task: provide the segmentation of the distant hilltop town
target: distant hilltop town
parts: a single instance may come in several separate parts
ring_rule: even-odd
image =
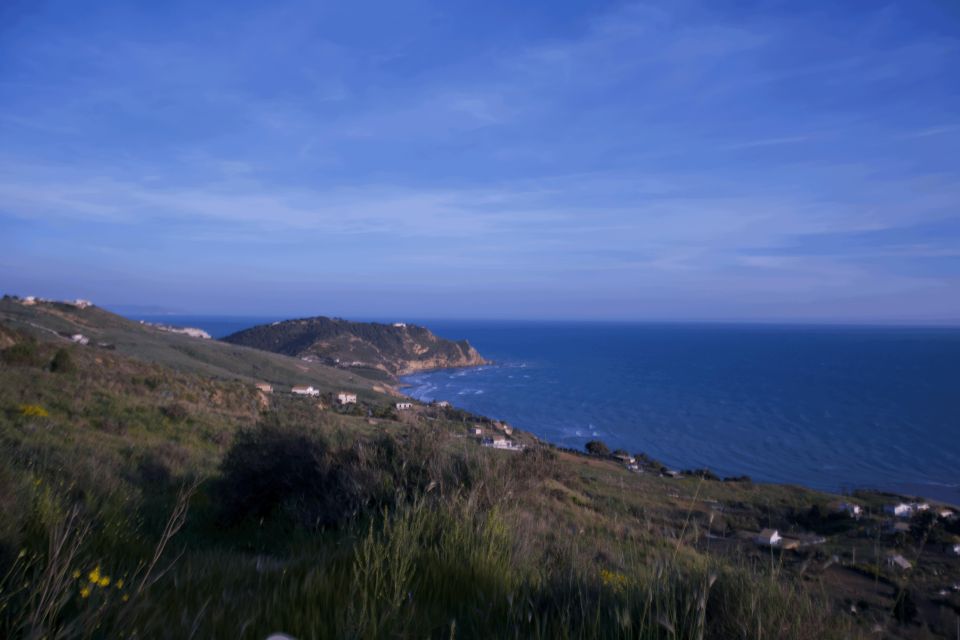
[[[34,306],[40,304],[47,304],[62,305],[79,309],[86,309],[95,306],[93,302],[85,299],[65,300],[56,300],[34,296],[21,297],[14,295],[8,295],[4,298],[13,300],[25,306]],[[201,339],[212,339],[211,335],[202,329],[190,327],[177,327],[160,323],[154,323],[141,320],[140,324],[162,331],[179,334]],[[88,339],[84,336],[79,334],[71,338],[75,342],[87,345]]]
[[[28,296],[21,298],[17,296],[10,296],[12,299],[17,300],[22,304],[26,306],[32,306],[41,303],[49,303],[62,304],[75,307],[80,309],[84,309],[95,305],[91,301],[82,299],[76,299],[72,301],[61,301],[32,296]]]

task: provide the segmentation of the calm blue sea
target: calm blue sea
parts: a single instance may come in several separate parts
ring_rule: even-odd
[[[469,410],[501,419],[555,443],[577,448],[593,437],[633,452],[643,451],[676,468],[708,467],[723,475],[750,474],[755,480],[795,483],[833,491],[869,487],[920,495],[960,504],[960,329],[692,324],[630,324],[419,321],[444,338],[466,338],[496,364],[480,368],[432,372],[405,377],[406,392],[421,400],[442,399]],[[197,325],[218,336],[274,318],[165,318],[167,322]]]

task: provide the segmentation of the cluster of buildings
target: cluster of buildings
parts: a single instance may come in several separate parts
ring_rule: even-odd
[[[887,505],[884,508],[885,513],[900,518],[910,518],[916,513],[927,511],[931,508],[927,502],[913,502],[909,503],[903,502]]]
[[[27,296],[18,300],[23,306],[32,306],[41,303],[56,303],[63,304],[75,307],[79,309],[85,309],[94,305],[91,301],[83,299],[77,299],[70,301],[60,301],[43,298],[35,296]]]

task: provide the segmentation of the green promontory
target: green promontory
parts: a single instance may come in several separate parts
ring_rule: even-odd
[[[440,338],[424,327],[402,323],[390,324],[354,322],[336,318],[314,317],[284,321],[266,325],[259,325],[233,334],[223,339],[227,342],[336,366],[354,368],[362,374],[364,370],[397,376],[423,370],[483,365],[487,362],[466,340],[454,341]]]

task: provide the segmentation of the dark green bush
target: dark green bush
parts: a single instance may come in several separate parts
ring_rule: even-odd
[[[585,448],[588,453],[598,456],[606,456],[610,454],[610,449],[605,443],[599,440],[594,440],[586,443]]]
[[[77,369],[70,353],[66,349],[60,348],[55,354],[50,366],[51,372],[62,373],[72,373]]]
[[[11,365],[28,366],[37,364],[39,356],[36,342],[31,341],[20,342],[0,352],[0,358],[5,363]]]

